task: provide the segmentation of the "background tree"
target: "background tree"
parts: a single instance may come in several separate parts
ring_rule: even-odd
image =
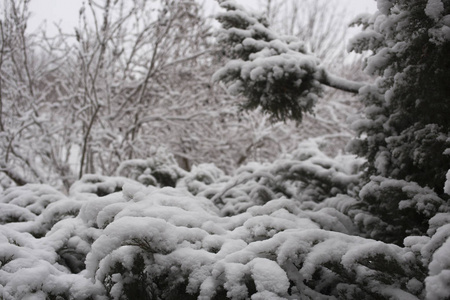
[[[207,159],[230,173],[243,163],[251,160],[269,161],[281,154],[295,149],[300,141],[312,136],[326,136],[322,144],[336,154],[336,143],[351,138],[348,129],[342,122],[353,109],[345,97],[332,96],[338,100],[317,109],[317,118],[308,118],[306,127],[299,132],[294,122],[273,124],[259,112],[242,112],[234,105],[238,101],[221,86],[212,84],[213,66],[224,59],[218,56],[214,47],[211,27],[199,5],[193,1],[149,3],[142,1],[123,2],[106,1],[99,3],[87,2],[80,12],[80,21],[74,35],[61,32],[52,37],[40,32],[28,33],[26,26],[29,14],[26,2],[6,2],[3,27],[2,86],[3,120],[9,120],[4,126],[3,157],[3,170],[18,184],[29,182],[47,182],[61,185],[67,190],[75,179],[86,173],[114,174],[121,161],[128,159],[151,157],[161,145],[174,153],[179,163],[186,169]],[[18,102],[25,104],[17,111],[8,107]],[[308,12],[311,18],[319,11],[313,7]],[[274,18],[284,12],[272,10]],[[293,14],[291,19],[296,20],[298,16]],[[30,121],[32,114],[39,115]]]
[[[46,51],[41,51],[41,45],[36,40],[34,34],[26,35],[26,22],[29,16],[27,1],[6,1],[3,6],[4,19],[0,22],[1,36],[1,55],[0,59],[1,73],[0,83],[1,109],[1,166],[3,173],[17,184],[22,185],[32,179],[38,182],[50,182],[52,172],[62,175],[62,180],[66,180],[67,166],[61,158],[61,152],[64,142],[58,137],[64,129],[55,117],[47,112],[53,111],[57,114],[58,110],[51,101],[47,101],[47,95],[55,91],[55,77],[50,76],[53,71],[62,65],[62,58],[68,51],[63,51],[57,56],[48,55]],[[53,46],[50,40],[48,47]]]

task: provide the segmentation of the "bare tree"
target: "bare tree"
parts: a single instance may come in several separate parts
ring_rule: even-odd
[[[297,37],[308,44],[309,50],[313,52],[321,59],[324,64],[331,65],[337,62],[340,67],[345,55],[345,37],[347,33],[347,25],[344,18],[347,14],[345,7],[338,5],[337,1],[317,0],[288,0],[284,1],[276,0],[264,0],[268,22],[274,30],[280,33]]]
[[[3,173],[5,174],[17,184],[22,185],[30,181],[47,182],[56,169],[65,170],[63,162],[59,160],[58,155],[60,140],[50,138],[60,130],[57,123],[51,124],[52,115],[41,113],[51,108],[52,104],[47,101],[47,95],[51,92],[54,83],[49,76],[51,72],[60,62],[61,55],[48,57],[45,52],[39,52],[39,43],[36,42],[34,33],[26,34],[27,21],[29,16],[28,1],[6,1],[3,8],[4,19],[0,22],[1,30],[0,64],[1,126],[1,153],[0,162]]]
[[[46,182],[68,189],[74,180],[87,173],[114,174],[123,160],[153,156],[159,147],[164,147],[175,155],[180,165],[186,169],[203,162],[212,162],[230,173],[238,166],[249,161],[271,161],[281,153],[294,149],[300,140],[313,136],[326,135],[334,140],[347,136],[348,129],[340,124],[349,111],[345,102],[333,102],[330,106],[318,107],[316,118],[307,117],[308,124],[300,132],[293,123],[272,123],[259,112],[242,112],[236,105],[238,99],[230,95],[223,86],[213,84],[211,79],[219,60],[224,59],[214,44],[213,27],[202,11],[201,6],[193,0],[148,2],[143,0],[123,1],[87,1],[79,12],[79,24],[73,34],[61,32],[50,38],[43,32],[29,32],[26,26],[29,15],[27,1],[10,1],[3,7],[6,18],[1,21],[0,74],[0,143],[0,165],[2,172],[16,184],[31,182]],[[279,19],[289,3],[280,2],[276,9],[271,7],[271,19]],[[298,16],[292,16],[290,31],[301,33],[297,20],[303,19]],[[326,13],[316,8],[310,10],[311,20],[316,13]]]

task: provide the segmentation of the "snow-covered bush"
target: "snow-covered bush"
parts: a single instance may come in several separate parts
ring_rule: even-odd
[[[21,232],[27,232],[38,238],[44,236],[52,227],[56,223],[64,218],[76,216],[82,204],[67,198],[64,194],[47,185],[29,184],[22,187],[17,187],[3,191],[0,200],[0,223],[7,227],[12,227]]]
[[[429,220],[434,216],[440,212],[450,212],[447,203],[437,195],[432,189],[419,186],[417,183],[400,180],[390,179],[379,176],[370,178],[372,179],[360,190],[359,197],[364,205],[363,211],[355,217],[356,223],[372,238],[402,245],[404,238],[413,235],[425,235],[429,227]]]
[[[129,160],[122,162],[117,171],[118,175],[130,178],[138,181],[145,185],[162,186],[160,187],[169,186],[174,187],[179,179],[185,175],[185,171],[179,167],[173,155],[163,148],[159,148],[152,157],[145,159],[147,160],[139,159]]]
[[[415,257],[399,247],[338,232],[320,229],[321,225],[311,220],[314,215],[324,213],[312,211],[305,213],[291,200],[283,198],[272,200],[263,205],[256,205],[242,213],[225,218],[219,217],[219,211],[205,198],[193,197],[187,193],[168,189],[159,190],[152,187],[125,187],[123,193],[138,195],[125,208],[109,217],[115,220],[105,227],[102,237],[94,242],[86,260],[88,273],[103,284],[109,297],[116,299],[130,299],[134,297],[164,299],[176,299],[180,297],[207,299],[216,299],[222,297],[229,299],[283,299],[332,295],[338,297],[342,295],[388,295],[398,293],[409,294],[408,290],[400,291],[410,280],[417,262]],[[334,228],[349,232],[339,219],[334,218]],[[385,273],[387,264],[391,272]],[[316,219],[331,219],[321,216]]]
[[[2,202],[38,215],[24,220],[11,220],[0,226],[1,240],[0,292],[4,299],[147,299],[347,299],[420,299],[427,295],[445,295],[446,262],[449,216],[445,213],[437,214],[430,222],[429,233],[405,239],[405,246],[390,244],[364,237],[355,222],[362,210],[360,201],[355,198],[358,194],[368,194],[377,187],[356,188],[362,174],[360,168],[363,161],[351,156],[343,156],[332,159],[319,151],[312,141],[301,145],[296,152],[270,164],[251,163],[230,177],[212,165],[201,165],[182,175],[171,188],[141,184],[138,179],[86,175],[71,188],[69,196],[65,196],[49,187],[36,185],[9,188],[0,195]],[[409,189],[406,184],[405,196],[422,211],[428,202],[418,196],[422,190]],[[34,237],[31,233],[42,224],[50,224],[54,215],[60,216],[45,233]],[[73,213],[63,214],[71,206]],[[295,176],[287,176],[289,168]],[[327,189],[335,183],[336,189]],[[437,284],[443,288],[435,290]]]
[[[0,197],[2,218],[2,224],[0,228],[0,249],[1,257],[0,294],[3,299],[48,299],[62,297],[66,299],[87,299],[90,295],[98,293],[99,289],[92,284],[86,277],[75,275],[85,268],[84,261],[85,254],[88,250],[85,245],[83,251],[75,251],[76,244],[81,245],[84,237],[79,229],[75,234],[76,217],[81,209],[83,203],[77,199],[69,198],[47,185],[30,184],[22,187],[13,187],[3,192]]]
[[[238,169],[235,179],[230,179],[223,190],[218,190],[216,185],[207,186],[205,190],[197,194],[211,198],[214,203],[219,206],[225,215],[232,215],[244,211],[250,207],[263,204],[275,198],[284,197],[294,199],[300,203],[319,202],[342,193],[351,195],[358,193],[353,189],[358,187],[361,175],[360,171],[363,161],[351,156],[342,155],[332,159],[319,150],[318,145],[310,140],[300,144],[299,149],[271,164],[263,164],[251,163]]]

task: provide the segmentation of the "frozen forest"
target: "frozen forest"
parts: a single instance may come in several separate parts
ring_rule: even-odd
[[[0,300],[36,300],[233,299],[272,300],[281,299],[411,299],[450,300],[450,0],[377,0],[377,12],[359,15],[350,23],[360,31],[349,38],[342,17],[346,7],[334,6],[325,0],[264,0],[264,12],[254,12],[233,0],[217,0],[220,7],[212,19],[195,0],[87,0],[78,12],[79,24],[70,34],[61,29],[54,35],[27,27],[30,17],[29,0],[5,0],[1,6],[0,35]]]

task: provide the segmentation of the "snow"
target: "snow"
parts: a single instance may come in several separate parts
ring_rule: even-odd
[[[345,79],[328,73],[323,69],[322,72],[323,73],[325,78],[322,78],[321,82],[337,89],[354,93],[358,93],[359,89],[366,85],[365,83],[357,82]]]
[[[287,295],[288,290],[289,286],[289,281],[284,270],[275,262],[264,258],[255,258],[248,264],[250,268],[251,275],[254,280],[256,284],[256,288],[258,292],[262,292],[266,291],[274,293],[276,295]]]
[[[450,195],[450,169],[447,173],[446,178],[447,179],[445,183],[444,189],[445,193],[448,193],[446,194]]]
[[[425,10],[426,15],[431,18],[435,20],[438,20],[444,11],[444,3],[440,0],[428,0]]]
[[[394,1],[392,0],[377,0],[377,7],[380,12],[384,14],[388,14],[390,9],[394,6]]]
[[[223,265],[223,270],[225,277],[226,282],[224,286],[227,290],[227,297],[233,299],[240,298],[244,295],[248,294],[248,290],[244,283],[244,277],[249,271],[249,267],[240,263],[229,263]],[[218,270],[221,270],[220,266]]]
[[[429,265],[429,273],[432,277],[441,273],[445,273],[449,271],[450,267],[450,261],[449,257],[450,253],[450,239],[447,239],[442,245],[433,255],[431,263]]]
[[[438,275],[426,277],[426,289],[427,293],[426,295],[427,299],[434,300],[446,299],[450,293],[450,270],[446,270]]]
[[[383,296],[388,297],[388,299],[415,300],[419,300],[419,298],[411,294],[404,291],[399,288],[385,287],[380,287],[380,288],[382,291]]]

